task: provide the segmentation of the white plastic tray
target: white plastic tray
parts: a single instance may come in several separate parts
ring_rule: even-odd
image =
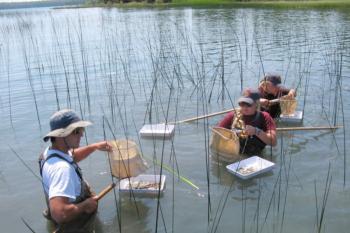
[[[164,175],[151,175],[141,174],[140,176],[127,178],[120,180],[119,187],[120,192],[128,193],[132,191],[136,194],[149,194],[154,195],[158,194],[158,187],[151,186],[154,184],[157,186],[159,185],[159,181],[161,181],[160,184],[160,192],[163,192],[165,188],[165,184],[166,176]],[[150,185],[149,188],[145,186]]]
[[[295,111],[293,115],[285,115],[281,114],[280,117],[280,121],[283,122],[297,123],[302,121],[303,119],[303,111]]]
[[[226,166],[229,172],[233,173],[234,174],[243,179],[248,179],[255,176],[266,172],[271,170],[275,165],[274,163],[256,156],[251,156],[253,157],[248,158],[232,164]]]
[[[148,125],[144,125],[139,132],[139,134],[143,137],[156,137],[161,138],[166,137],[164,138],[169,138],[173,135],[175,126],[174,125],[158,124],[146,124]]]

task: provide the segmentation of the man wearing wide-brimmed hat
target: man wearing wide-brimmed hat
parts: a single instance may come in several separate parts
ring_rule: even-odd
[[[239,137],[240,147],[240,153],[247,155],[261,155],[262,151],[265,147],[267,145],[275,146],[277,142],[276,135],[276,127],[275,123],[271,117],[267,112],[261,112],[259,104],[260,94],[257,89],[246,89],[238,100],[240,108],[239,110],[235,110],[227,114],[224,119],[219,122],[218,126],[224,128],[231,129],[237,133]]]
[[[296,90],[291,88],[287,88],[283,86],[281,81],[281,77],[279,74],[269,73],[264,76],[264,77],[260,82],[259,86],[260,96],[261,94],[260,103],[263,111],[264,111],[268,112],[271,116],[273,118],[277,118],[281,114],[281,110],[280,105],[278,101],[270,101],[273,100],[277,100],[283,97],[286,99],[295,99],[296,95]]]
[[[83,147],[79,147],[81,138],[86,127],[93,123],[81,120],[79,116],[72,110],[68,109],[64,109],[53,114],[50,119],[50,125],[51,131],[42,139],[46,142],[50,139],[52,145],[45,150],[39,159],[41,176],[48,209],[44,211],[44,215],[55,223],[56,232],[89,232],[93,223],[93,216],[96,212],[97,208],[97,202],[96,197],[91,191],[86,181],[83,179],[81,171],[77,163],[87,157],[96,150],[107,151],[111,151],[111,145],[105,141],[88,145]]]

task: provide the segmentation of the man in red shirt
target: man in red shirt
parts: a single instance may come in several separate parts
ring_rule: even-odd
[[[259,155],[265,147],[267,145],[275,146],[277,144],[276,133],[276,126],[274,121],[269,114],[270,113],[260,111],[259,106],[260,94],[258,90],[248,89],[243,92],[242,98],[241,96],[238,101],[240,108],[240,110],[233,111],[227,114],[224,119],[219,122],[218,126],[223,127],[228,129],[237,130],[240,141],[240,153],[248,155]]]

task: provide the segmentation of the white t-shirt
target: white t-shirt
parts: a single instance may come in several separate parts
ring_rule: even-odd
[[[68,163],[64,159],[53,157],[46,161],[42,169],[42,176],[43,184],[45,191],[48,195],[50,199],[59,196],[64,197],[68,197],[70,202],[74,202],[76,198],[80,195],[81,191],[81,182],[79,177],[77,174],[73,165]],[[49,147],[45,150],[43,155],[45,160],[50,154],[58,154],[66,159],[71,162],[73,161],[71,153],[67,154],[60,151],[51,149]]]

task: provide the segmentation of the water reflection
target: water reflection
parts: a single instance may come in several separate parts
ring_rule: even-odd
[[[151,200],[152,204],[156,205],[156,199],[149,200],[147,199],[141,200],[135,199],[128,197],[123,197],[121,201],[121,212],[122,232],[137,232],[146,233],[151,232],[151,228],[148,225],[148,220],[150,213],[150,208],[144,203]]]
[[[211,158],[211,167],[210,165],[212,175],[217,178],[218,182],[220,185],[224,185],[229,187],[236,183],[236,180],[233,174],[229,173],[226,168],[226,165],[230,164],[230,163],[219,161],[215,155],[212,155]]]

